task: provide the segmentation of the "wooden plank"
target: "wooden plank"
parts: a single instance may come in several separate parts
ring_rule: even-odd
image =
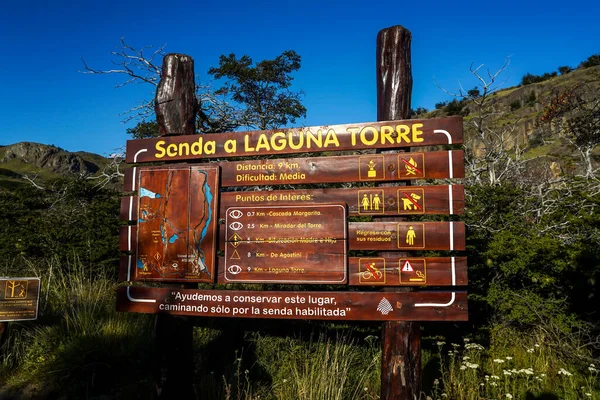
[[[447,151],[417,152],[395,154],[373,154],[327,157],[310,157],[279,159],[265,159],[242,161],[227,161],[210,163],[221,167],[221,186],[245,186],[324,183],[367,182],[380,182],[401,181],[413,179],[431,179],[464,178],[464,152],[460,150]],[[137,190],[133,176],[143,169],[164,168],[166,166],[150,167],[136,167],[125,169],[124,176],[124,192]]]
[[[407,257],[384,258],[380,257],[351,257],[349,261],[349,285],[357,286],[467,286],[467,257],[425,257],[421,258]]]
[[[410,215],[433,214],[462,214],[464,210],[464,187],[460,185],[441,185],[439,186],[406,186],[378,188],[369,187],[351,188],[316,189],[305,189],[251,192],[222,192],[220,206],[222,215],[226,208],[236,206],[259,205],[277,205],[296,204],[305,205],[315,203],[328,203],[339,202],[348,204],[348,212],[350,216],[369,215]],[[122,213],[123,217],[127,218],[127,208]],[[128,200],[124,200],[126,208]]]
[[[347,253],[346,212],[345,205],[335,204],[321,204],[306,206],[271,206],[231,207],[224,212],[225,220],[225,252],[224,281],[229,282],[318,283],[341,284],[346,283],[347,279],[346,251]],[[326,269],[321,266],[325,264],[330,266]]]
[[[372,188],[368,187],[357,188],[309,189],[253,192],[222,192],[220,200],[220,215],[224,215],[226,209],[234,206],[283,205],[322,203],[347,203],[349,216],[370,215],[383,215],[387,216],[400,215],[443,214],[462,214],[464,210],[464,187],[460,185],[441,185],[439,186],[411,186]],[[133,221],[137,219],[137,196],[126,196],[121,199],[120,219]]]
[[[453,250],[458,251],[465,250],[465,227],[464,222],[349,222],[348,226],[348,250],[384,250],[388,251],[411,250]],[[135,244],[128,246],[132,242],[130,238],[136,234],[136,226],[121,227],[120,246],[121,251],[133,251]],[[298,245],[307,241],[299,237],[282,239],[272,238],[259,241],[249,240],[239,242],[258,242],[268,244],[280,243],[290,245]],[[225,250],[225,230],[220,228],[219,250]]]
[[[348,250],[384,250],[388,251],[411,250],[465,250],[465,227],[464,222],[348,222]],[[265,230],[266,240],[263,236],[257,241],[255,236],[248,240],[239,240],[250,242],[254,241],[267,244],[282,243],[290,245],[308,245],[315,243],[306,240],[303,236],[299,235],[294,238],[280,239],[269,235],[269,231]],[[221,228],[219,244],[220,249],[224,251],[225,233]],[[330,241],[342,239],[331,237]]]
[[[142,287],[138,286],[118,287],[117,294],[117,311],[192,316],[284,319],[341,320],[388,321],[463,321],[467,319],[467,297],[464,291],[394,293],[390,292],[352,292],[260,291],[208,290]]]
[[[460,144],[463,140],[462,116],[445,118],[374,122],[264,131],[254,131],[196,135],[175,136],[127,141],[126,163],[135,163],[249,156],[355,150],[408,147],[451,144]]]

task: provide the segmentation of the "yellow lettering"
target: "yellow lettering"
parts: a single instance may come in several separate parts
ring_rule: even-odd
[[[350,127],[351,128],[347,128],[347,131],[350,132],[351,136],[351,142],[352,146],[355,146],[356,144],[356,134],[358,133],[359,129]]]
[[[417,123],[412,125],[412,138],[413,142],[422,142],[425,140],[419,135],[422,135],[423,132],[420,130],[418,129],[423,127],[423,124],[421,123]]]
[[[224,144],[224,150],[228,153],[236,153],[236,149],[237,143],[235,139],[228,139]]]
[[[265,134],[260,134],[256,147],[256,151],[259,151],[264,148],[266,151],[270,151],[270,148],[269,143]]]
[[[174,157],[177,156],[177,145],[175,144],[169,144],[167,147],[166,151],[168,156],[170,157]]]
[[[215,154],[216,150],[216,142],[214,141],[207,141],[204,146],[204,150],[205,154],[210,155]]]
[[[186,156],[189,155],[190,147],[189,143],[185,142],[183,142],[179,144],[179,154],[180,156],[183,155],[184,151]]]
[[[203,139],[201,136],[196,142],[192,143],[191,148],[191,153],[194,155],[201,155],[202,153],[202,147]]]
[[[285,133],[283,132],[277,132],[272,135],[271,140],[271,145],[274,150],[279,151],[283,150],[286,146]]]
[[[335,145],[335,147],[339,147],[340,145],[336,134],[334,130],[333,129],[329,129],[326,136],[325,140],[324,147],[328,147],[330,145]]]
[[[375,128],[367,126],[362,129],[360,133],[360,139],[363,144],[368,146],[373,145],[377,142],[378,138],[378,132]],[[367,132],[371,132],[372,136],[371,140],[367,138]]]
[[[393,131],[394,133],[394,127],[385,125],[381,127],[381,144],[386,144],[384,143],[389,142],[390,144],[394,144],[394,140],[392,136]]]
[[[307,142],[306,144],[307,148],[311,148],[311,141],[314,143],[317,148],[322,148],[322,132],[319,128],[316,135],[310,131],[306,131],[307,138]]]
[[[396,143],[400,144],[402,141],[402,139],[404,139],[406,143],[411,143],[410,138],[408,135],[410,131],[410,128],[406,125],[396,125],[396,131],[398,135]]]
[[[155,153],[155,158],[161,158],[165,156],[165,150],[162,146],[166,143],[165,142],[164,140],[161,140],[156,143],[155,147],[157,151],[156,155]]]
[[[298,150],[301,149],[304,143],[304,136],[303,132],[300,132],[300,134],[294,135],[291,130],[288,134],[290,148],[294,150]],[[298,143],[296,145],[293,141],[295,135],[298,139]]]
[[[245,135],[244,139],[245,149],[246,152],[255,151],[255,149],[249,145],[249,135]]]

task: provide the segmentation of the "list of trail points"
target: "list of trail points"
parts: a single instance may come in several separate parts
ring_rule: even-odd
[[[320,283],[324,284],[345,283],[347,278],[346,265],[347,236],[346,225],[346,208],[338,204],[318,204],[309,206],[275,206],[233,207],[226,210],[225,219],[225,262],[223,276],[224,282]]]

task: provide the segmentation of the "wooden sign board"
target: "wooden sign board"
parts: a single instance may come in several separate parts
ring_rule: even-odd
[[[449,117],[448,118],[378,122],[264,131],[235,132],[214,134],[174,136],[127,141],[126,163],[135,163],[249,156],[373,149],[411,147],[462,143],[463,137],[462,117]]]
[[[189,316],[283,319],[342,320],[396,321],[466,321],[468,316],[466,292],[327,292],[247,291],[227,291],[139,287],[139,286],[118,287],[117,296],[117,310],[122,311],[155,314],[163,313],[167,314]]]
[[[225,283],[236,282],[342,284],[347,282],[347,272],[346,255],[347,250],[346,207],[338,204],[314,204],[316,205],[234,207],[228,208],[225,212],[225,262],[223,276]]]
[[[214,282],[216,255],[216,229],[218,218],[217,209],[219,171],[217,166],[188,167],[175,168],[141,169],[138,182],[138,204],[136,218],[138,223],[136,248],[129,242],[127,250],[136,252],[136,258],[133,280],[161,280],[203,282]]]
[[[420,179],[464,178],[464,152],[459,150],[447,151],[416,152],[397,154],[371,154],[329,157],[313,157],[251,160],[245,161],[221,161],[210,164],[221,166],[221,185],[225,187],[232,186],[247,186],[350,182],[372,182],[376,183]],[[125,170],[124,191],[132,191],[133,175],[139,169],[135,167]]]
[[[0,281],[0,322],[7,321],[14,321],[33,320],[37,319],[38,312],[40,285],[40,278],[2,278]]]

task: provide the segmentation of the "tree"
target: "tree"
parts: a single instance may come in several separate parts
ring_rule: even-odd
[[[225,78],[227,82],[221,87],[214,88],[211,84],[197,83],[196,94],[199,105],[196,127],[198,133],[213,133],[231,131],[242,127],[267,129],[279,127],[306,115],[306,109],[301,102],[301,93],[290,90],[292,79],[291,74],[300,68],[301,57],[293,51],[286,51],[272,60],[263,60],[252,67],[252,59],[245,54],[238,60],[235,55],[221,56],[219,67],[210,69],[209,73],[218,78]],[[116,87],[121,87],[131,83],[143,83],[156,87],[160,79],[161,71],[160,58],[165,57],[164,46],[157,48],[146,46],[138,49],[128,44],[121,37],[121,45],[117,51],[112,52],[115,68],[107,69],[94,69],[83,60],[85,70],[83,73],[99,75],[111,74],[122,75],[127,79]],[[127,133],[138,139],[158,136],[158,126],[151,118],[154,114],[154,98],[126,111],[126,121],[140,120],[135,127],[127,129]]]
[[[301,58],[295,51],[287,50],[272,60],[263,60],[252,67],[253,61],[249,56],[245,55],[238,59],[235,54],[221,55],[219,62],[219,67],[210,68],[208,73],[219,79],[226,79],[225,84],[214,93],[229,96],[244,107],[243,117],[244,125],[257,128],[262,130],[278,128],[306,115],[306,109],[300,101],[301,93],[296,93],[289,90],[293,79],[290,74],[300,69]]]
[[[572,68],[568,66],[560,66],[559,65],[558,70],[561,75],[565,75],[571,72],[572,72],[573,68]]]
[[[557,132],[579,151],[585,169],[584,176],[589,177],[596,176],[595,171],[592,152],[600,142],[600,93],[580,84],[571,87],[555,89],[547,101],[540,120],[542,126],[546,127],[548,132]]]
[[[584,61],[580,63],[579,68],[588,68],[593,66],[600,65],[600,52],[599,54],[595,54],[589,57]]]

